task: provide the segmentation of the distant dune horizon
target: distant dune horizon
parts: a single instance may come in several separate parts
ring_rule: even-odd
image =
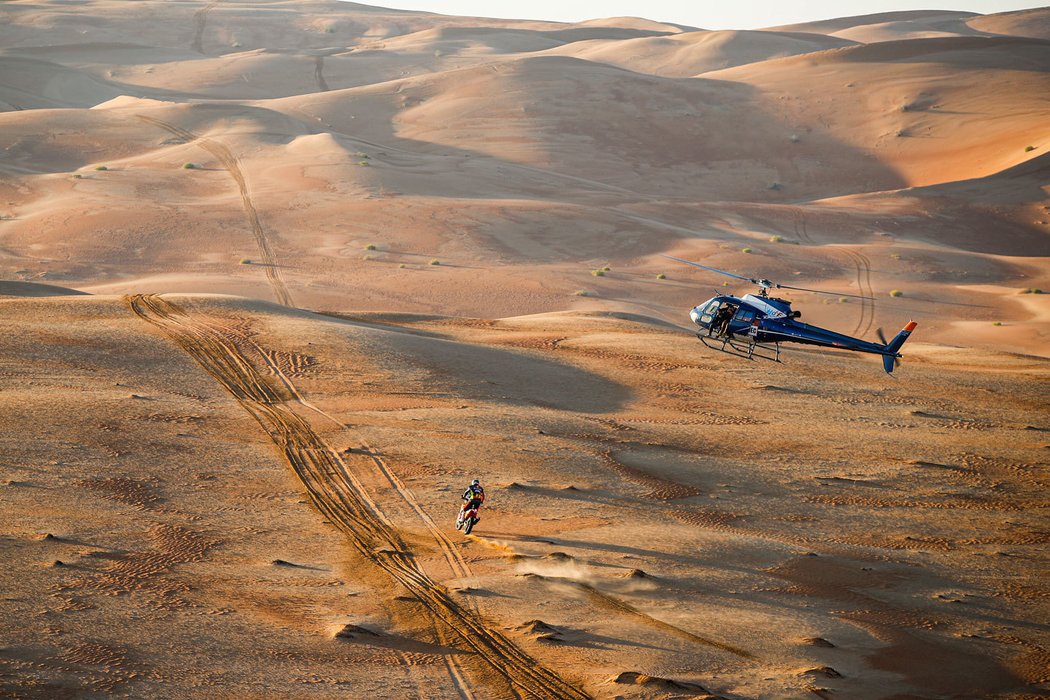
[[[984,13],[926,8],[727,30],[624,15],[573,22],[444,15],[331,0],[14,0],[0,3],[0,494],[3,509],[0,697],[512,698],[1022,700],[1050,695],[1047,571],[1050,326],[1050,8]],[[741,316],[737,347],[709,339],[688,313],[708,298],[761,293],[755,279],[812,325],[852,337],[870,353],[770,341],[749,357],[750,317]],[[488,495],[470,535],[455,527],[465,487],[477,477]],[[888,336],[913,330],[894,369]]]

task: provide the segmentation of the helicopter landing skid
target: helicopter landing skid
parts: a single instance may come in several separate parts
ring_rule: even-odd
[[[770,345],[751,342],[743,342],[731,335],[717,336],[711,336],[701,333],[696,333],[698,339],[707,347],[718,351],[748,359],[764,359],[775,362],[780,363],[780,343],[774,343]]]

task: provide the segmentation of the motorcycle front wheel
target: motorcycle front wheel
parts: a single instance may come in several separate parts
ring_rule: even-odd
[[[470,534],[477,520],[472,518],[466,521],[465,525],[464,534]]]

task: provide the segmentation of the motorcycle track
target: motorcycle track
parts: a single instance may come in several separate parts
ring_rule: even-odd
[[[464,578],[473,575],[470,567],[451,541],[420,505],[409,487],[393,472],[382,458],[381,453],[366,442],[362,441],[363,450],[390,485],[416,514],[431,533],[436,543],[443,552],[454,578]],[[305,399],[291,380],[273,359],[271,355],[263,351],[261,347],[249,338],[243,338],[259,355],[265,363],[269,372],[279,380],[295,401],[328,420],[343,430],[349,431],[350,427]]]
[[[473,575],[469,566],[449,539],[436,525],[432,519],[421,507],[411,491],[403,482],[386,464],[379,452],[366,443],[362,443],[365,451],[390,485],[396,490],[401,497],[417,514],[432,534],[436,543],[442,551],[454,577],[463,578]],[[271,374],[281,382],[295,401],[333,423],[342,430],[349,431],[350,427],[305,399],[291,380],[274,360],[273,356],[263,351],[261,347],[248,337],[239,338],[249,344],[263,360]],[[444,660],[450,676],[462,700],[477,700],[464,678],[464,671],[460,663],[454,655],[446,655]],[[439,626],[434,627],[443,646],[454,646],[450,642],[448,632]],[[471,600],[468,605],[477,614],[476,607]]]
[[[199,53],[204,54],[203,47],[203,35],[207,22],[207,15],[221,0],[214,0],[195,12],[193,17],[195,28],[195,37],[192,43],[192,48]]]
[[[861,316],[852,334],[857,337],[862,337],[869,332],[874,322],[875,312],[875,302],[873,288],[871,282],[871,271],[869,259],[861,253],[847,249],[841,250],[852,262],[856,270],[857,284],[861,295],[866,298],[861,300]]]
[[[275,254],[260,222],[257,211],[250,196],[249,190],[239,161],[225,145],[202,137],[190,131],[157,119],[143,115],[136,115],[140,120],[161,128],[189,143],[196,143],[217,158],[237,184],[245,213],[262,258],[266,275],[276,298],[279,303],[285,306],[294,307],[294,303],[285,283]]]
[[[323,72],[325,56],[317,56],[315,59],[315,78],[320,92],[328,92],[330,89],[324,77]]]
[[[497,630],[486,624],[475,611],[465,608],[454,599],[447,589],[433,581],[421,568],[398,530],[383,516],[335,450],[328,447],[308,423],[286,404],[296,397],[268,381],[222,330],[194,319],[178,306],[155,295],[133,295],[124,298],[133,313],[162,331],[226,389],[271,437],[299,478],[317,510],[347,535],[348,541],[362,555],[412,593],[434,619],[447,625],[521,696],[543,700],[580,700],[590,697],[538,663]]]
[[[626,602],[602,592],[587,583],[572,580],[572,583],[584,591],[595,601],[596,605],[617,611],[626,615],[638,618],[650,625],[692,642],[724,651],[745,659],[752,660],[756,658],[754,654],[738,647],[703,637],[653,617],[635,608]]]
[[[841,248],[841,252],[847,257],[855,268],[857,285],[860,295],[865,298],[861,300],[861,315],[851,335],[862,337],[868,333],[874,323],[875,313],[875,301],[873,287],[871,283],[871,271],[870,260],[863,254],[849,249]],[[799,207],[793,207],[794,230],[800,241],[807,245],[817,245],[809,234],[805,218],[805,211]]]

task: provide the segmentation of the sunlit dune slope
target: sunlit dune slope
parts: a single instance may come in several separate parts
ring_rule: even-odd
[[[977,30],[991,34],[997,34],[1050,40],[1050,8],[1043,7],[1034,9],[1000,13],[973,17],[967,20],[967,24]]]
[[[1044,95],[1050,90],[1050,44],[1036,39],[992,38],[950,38],[890,42],[846,48],[705,74],[705,78],[739,82],[759,90],[785,120],[789,120],[806,133],[831,136],[869,152],[871,157],[896,171],[907,185],[924,185],[984,176],[1009,168],[1037,155],[1026,147],[1045,144],[1050,135],[1045,119]]]
[[[967,23],[971,18],[978,17],[975,13],[937,10],[912,10],[854,16],[774,27],[773,30],[822,34],[863,43],[980,34]]]
[[[768,59],[806,53],[850,45],[850,41],[824,35],[766,31],[710,31],[684,33],[667,36],[642,38],[612,42],[599,40],[578,43],[547,51],[548,54],[566,55],[616,66],[638,72],[670,77],[689,77],[709,71],[763,61]]]

